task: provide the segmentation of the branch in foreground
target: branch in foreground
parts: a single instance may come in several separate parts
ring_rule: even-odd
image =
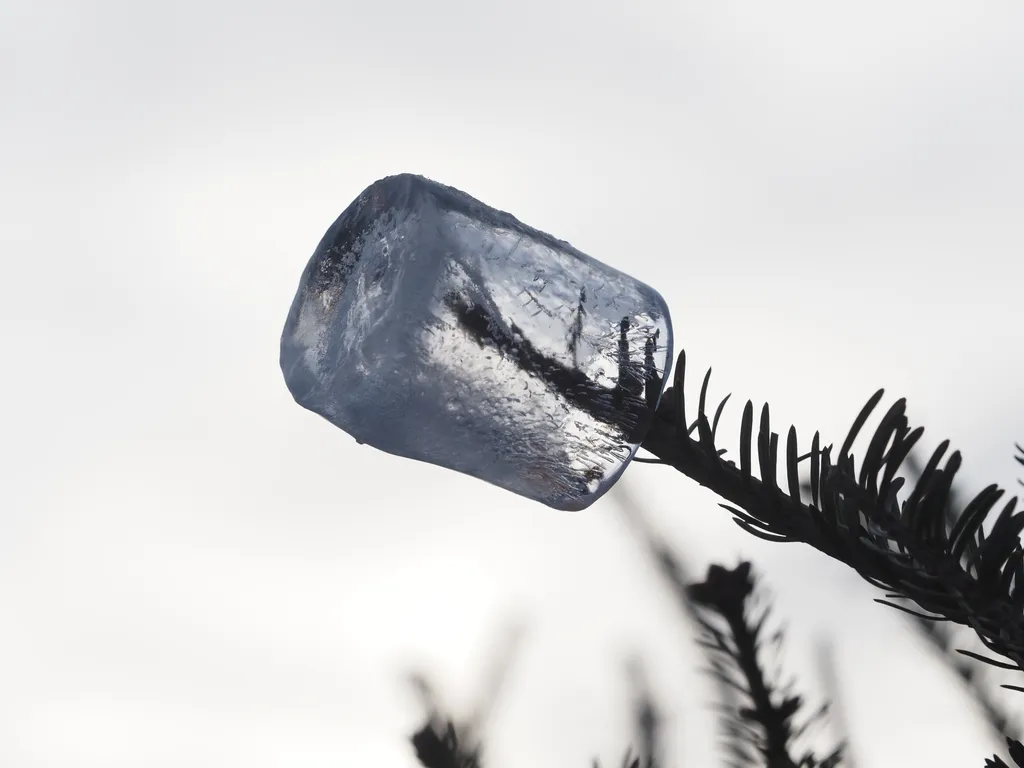
[[[1019,741],[1009,738],[1006,740],[1010,758],[1014,761],[1015,766],[1019,768],[1024,768],[1024,745]],[[993,756],[994,758],[986,759],[985,768],[1012,768],[998,756]]]
[[[908,426],[905,400],[899,400],[886,412],[872,436],[858,470],[850,449],[884,392],[877,392],[860,413],[834,460],[831,446],[822,447],[817,432],[806,455],[799,452],[795,428],[790,428],[780,457],[779,435],[772,431],[768,406],[763,407],[755,438],[752,402],[746,402],[741,425],[739,466],[723,457],[714,440],[725,400],[710,418],[705,407],[710,370],[701,389],[696,421],[687,424],[684,393],[685,353],[680,353],[673,386],[666,393],[643,447],[655,456],[723,497],[741,528],[772,542],[804,542],[857,570],[869,582],[899,597],[910,599],[930,614],[970,626],[989,649],[1013,662],[976,656],[997,666],[1024,669],[1024,553],[1019,536],[1024,527],[1024,514],[1015,511],[1016,497],[1005,503],[986,537],[982,525],[1005,493],[993,484],[969,502],[950,532],[944,524],[951,484],[962,460],[954,451],[940,469],[949,441],[937,447],[905,501],[897,500],[905,479],[896,475],[924,430]],[[800,464],[809,463],[811,495],[807,503],[800,497]],[[781,465],[789,493],[776,480]],[[760,477],[753,476],[756,459]]]
[[[1010,715],[998,700],[992,696],[978,666],[955,649],[959,626],[950,623],[926,618],[913,611],[904,611],[909,622],[935,650],[947,664],[976,703],[998,744],[1021,735],[1017,718]],[[950,485],[944,519],[948,537],[954,529],[966,505],[957,480]],[[915,482],[919,482],[924,465],[919,462],[915,453],[911,451],[906,460],[905,465]],[[960,559],[967,566],[974,555],[976,539],[972,538]],[[912,607],[908,602],[904,607]]]

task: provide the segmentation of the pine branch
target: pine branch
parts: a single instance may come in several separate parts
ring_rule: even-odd
[[[1013,739],[1007,738],[1006,741],[1010,758],[1013,760],[1015,768],[1024,768],[1024,745],[1019,741]],[[998,756],[994,756],[986,760],[984,768],[1013,768]]]
[[[721,404],[712,419],[705,408],[710,370],[701,388],[697,416],[691,427],[687,422],[684,396],[685,353],[680,353],[673,386],[665,394],[643,448],[721,496],[740,527],[768,541],[805,543],[857,570],[868,582],[912,601],[929,614],[972,627],[986,647],[1024,669],[1024,554],[1019,535],[1024,526],[1024,514],[1015,511],[1017,498],[1009,499],[998,513],[987,537],[982,526],[1005,492],[991,485],[969,502],[951,530],[944,524],[951,485],[960,464],[960,455],[954,451],[940,468],[949,443],[943,442],[932,455],[905,502],[896,498],[905,481],[898,473],[924,429],[909,427],[904,399],[893,404],[876,427],[857,471],[851,447],[884,394],[877,391],[860,413],[837,455],[814,434],[809,452],[800,455],[795,428],[790,427],[780,456],[779,435],[772,431],[768,406],[763,407],[755,437],[752,402],[746,402],[741,425],[739,466],[724,458],[714,442],[722,408]],[[811,494],[807,503],[800,496],[800,464],[809,463]],[[788,493],[776,479],[781,469]],[[753,476],[756,459],[760,477]]]
[[[962,653],[955,648],[956,642],[955,634],[950,627],[942,623],[915,615],[909,615],[909,619],[922,635],[946,661],[953,672],[961,682],[965,691],[971,696],[979,708],[992,734],[1000,741],[1019,738],[1020,728],[1017,722],[989,692],[976,664],[968,662]]]
[[[997,699],[993,698],[983,680],[977,665],[968,661],[955,647],[957,634],[948,622],[941,622],[915,615],[908,615],[908,620],[947,663],[981,711],[990,730],[999,742],[1019,738],[1020,730],[1015,718],[1008,714]],[[966,505],[958,481],[951,483],[944,515],[947,536],[951,535]],[[911,451],[906,460],[906,466],[915,482],[920,482],[924,467],[918,460],[915,453]],[[968,566],[970,559],[975,556],[977,540],[973,536],[960,560]]]
[[[837,748],[820,761],[810,750],[798,758],[793,755],[794,742],[809,726],[825,714],[826,708],[821,709],[808,721],[797,727],[795,720],[803,704],[801,696],[790,695],[766,675],[761,663],[761,652],[765,644],[764,631],[770,611],[765,608],[755,616],[750,604],[754,583],[749,562],[742,562],[737,568],[730,570],[712,564],[705,580],[688,588],[690,597],[702,612],[703,645],[711,651],[713,675],[740,691],[747,705],[735,709],[732,723],[737,745],[748,747],[736,749],[734,755],[749,764],[752,752],[760,756],[765,768],[829,768],[841,764],[843,747]],[[775,636],[781,641],[781,631]]]

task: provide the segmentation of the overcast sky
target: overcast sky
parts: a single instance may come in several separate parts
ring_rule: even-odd
[[[188,766],[412,768],[408,736],[421,714],[403,675],[423,668],[459,714],[471,707],[505,621],[522,620],[528,628],[507,689],[490,723],[490,768],[584,768],[595,754],[614,765],[630,739],[624,658],[642,653],[667,715],[670,766],[710,765],[715,736],[700,659],[610,495],[583,513],[556,512],[468,478],[364,448],[291,400],[278,367],[278,339],[304,263],[333,219],[369,182],[394,172],[418,172],[459,188],[658,288],[671,306],[677,342],[697,369],[714,365],[713,391],[770,403],[778,420],[836,441],[877,386],[907,398],[930,446],[948,435],[964,452],[967,485],[1014,484],[1013,441],[1024,438],[1022,326],[1024,163],[1024,7],[1016,2],[763,3],[570,0],[389,2],[184,0],[173,3],[0,1],[0,239],[0,332],[6,363],[0,410],[0,690],[0,764],[14,768]],[[946,672],[852,573],[799,545],[766,545],[739,531],[713,497],[667,468],[633,465],[622,480],[696,566],[754,558],[790,627],[789,664],[816,693],[810,651],[823,633],[835,638],[852,734],[862,766],[981,765],[993,747]],[[740,404],[724,425],[723,445],[733,446]]]

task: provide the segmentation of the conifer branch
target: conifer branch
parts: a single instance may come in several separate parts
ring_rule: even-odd
[[[689,586],[690,597],[706,615],[701,618],[704,644],[711,652],[713,675],[741,691],[747,703],[734,713],[734,733],[743,737],[736,740],[748,748],[736,750],[733,756],[745,758],[745,764],[762,765],[768,768],[831,768],[840,764],[843,752],[841,745],[820,760],[810,750],[795,758],[793,751],[797,738],[813,723],[825,715],[827,707],[820,708],[805,724],[796,725],[796,717],[803,705],[802,697],[790,694],[767,676],[762,664],[761,653],[766,642],[764,632],[771,610],[765,609],[755,613],[749,604],[755,585],[750,562],[743,562],[731,570],[712,564],[705,581]],[[781,630],[772,639],[781,643]],[[761,758],[751,762],[751,753]]]
[[[945,523],[950,490],[961,460],[958,452],[952,452],[941,467],[949,441],[937,447],[905,501],[897,500],[905,479],[898,474],[924,430],[909,427],[904,399],[896,401],[882,417],[868,443],[858,470],[851,448],[884,394],[878,390],[859,414],[837,454],[815,434],[806,453],[799,451],[795,428],[790,427],[783,445],[771,427],[768,405],[763,406],[755,435],[752,402],[744,406],[740,435],[739,465],[723,457],[715,442],[716,413],[713,422],[706,408],[710,370],[702,385],[693,437],[685,409],[685,353],[679,354],[673,386],[667,389],[643,448],[721,496],[740,527],[769,541],[805,543],[857,570],[870,583],[915,602],[924,612],[973,628],[986,647],[1024,669],[1024,554],[1019,535],[1024,526],[1024,514],[1015,511],[1017,498],[1009,499],[997,513],[993,512],[1005,493],[993,484],[971,499],[950,530]],[[810,473],[810,499],[801,498],[800,464],[807,461]],[[995,520],[987,537],[982,525],[990,515]]]
[[[768,621],[768,610],[762,610],[755,618],[750,602],[755,587],[748,562],[732,572],[713,565],[707,579],[699,584],[692,579],[683,556],[654,531],[640,503],[620,485],[614,492],[623,513],[671,589],[677,605],[703,632],[697,643],[708,656],[712,678],[719,688],[718,705],[727,765],[736,768],[755,766],[782,768],[839,765],[842,749],[837,749],[820,763],[810,752],[798,759],[791,754],[792,742],[810,723],[797,728],[792,725],[801,701],[799,697],[779,698],[778,686],[765,675],[759,656],[763,645],[763,633]],[[775,643],[781,643],[782,631],[771,636]],[[811,718],[811,722],[825,714],[823,710]],[[796,705],[794,710],[787,712],[782,708]],[[723,584],[733,589],[722,589]]]

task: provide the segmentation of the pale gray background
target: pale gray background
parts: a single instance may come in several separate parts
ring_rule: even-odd
[[[964,449],[969,486],[1016,483],[1011,443],[1023,437],[1021,320],[1024,99],[1024,6],[1017,2],[706,2],[545,0],[397,2],[0,2],[0,205],[3,396],[0,400],[0,764],[7,766],[409,767],[419,709],[402,676],[415,667],[433,672],[456,712],[469,709],[504,621],[520,616],[529,630],[490,730],[491,768],[584,768],[595,753],[614,765],[630,737],[623,658],[645,653],[668,716],[670,765],[709,765],[716,733],[689,636],[609,497],[583,514],[557,513],[469,479],[363,448],[291,401],[277,366],[278,336],[303,265],[326,227],[365,185],[391,172],[416,171],[461,188],[658,287],[672,306],[677,339],[697,368],[715,365],[717,392],[770,401],[779,420],[837,439],[876,386],[911,398],[911,414]],[[709,495],[667,469],[634,465],[622,481],[648,497],[660,523],[699,565],[754,556],[790,625],[789,664],[816,690],[810,653],[819,632],[836,636],[850,719],[861,766],[980,766],[993,747],[943,669],[853,574],[801,546],[765,545],[739,531]],[[733,446],[738,404],[722,441]]]

